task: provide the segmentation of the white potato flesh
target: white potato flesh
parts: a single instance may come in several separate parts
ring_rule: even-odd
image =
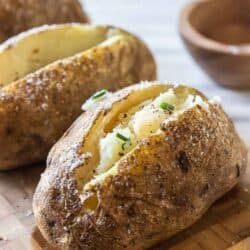
[[[170,112],[162,109],[163,108],[160,108],[161,103],[165,102],[169,104],[176,104],[177,102],[177,98],[174,93],[172,89],[171,89],[165,93],[162,94],[149,104],[145,106],[142,110],[135,113],[130,122],[129,125],[132,129],[134,132],[137,139],[141,139],[146,138],[151,134],[155,133],[159,128],[160,127],[160,123],[167,118],[170,114]]]
[[[171,89],[166,92],[161,94],[156,98],[150,102],[146,102],[139,111],[137,110],[131,117],[129,122],[124,126],[122,123],[115,127],[112,132],[104,136],[100,141],[99,145],[100,159],[100,163],[96,170],[96,174],[101,174],[105,172],[111,168],[124,155],[131,151],[136,145],[139,140],[145,139],[158,131],[162,122],[172,115],[173,112],[178,112],[183,109],[185,109],[196,103],[196,99],[199,103],[203,102],[201,97],[196,97],[189,95],[184,102],[179,100],[172,89]],[[174,110],[165,110],[160,107],[162,103],[166,103],[170,104],[174,106]],[[130,140],[130,143],[127,143],[124,148],[123,146],[126,142],[121,140],[116,134],[119,133]]]
[[[207,105],[200,96],[187,95],[183,100],[177,97],[172,88],[166,92],[161,94],[153,100],[145,102],[138,107],[133,109],[134,113],[130,116],[130,120],[125,123],[121,123],[116,126],[113,131],[105,135],[99,142],[100,162],[96,170],[97,176],[109,171],[112,167],[116,167],[116,163],[126,154],[130,152],[135,147],[139,141],[147,138],[151,135],[159,132],[161,123],[166,121],[170,118],[176,117],[188,109],[196,105],[200,105],[207,109]],[[117,136],[117,132],[129,139],[130,143],[126,144],[126,147],[123,147],[124,141]],[[164,109],[160,106],[163,102],[173,106],[175,110]],[[98,181],[101,178],[97,177]]]
[[[156,134],[161,132],[160,127],[160,123],[167,123],[173,119],[177,119],[180,114],[197,105],[199,105],[208,111],[208,104],[203,100],[201,96],[188,94],[184,96],[177,96],[174,91],[174,89],[170,89],[166,92],[161,94],[154,99],[149,99],[127,111],[125,117],[123,112],[118,116],[119,124],[113,128],[112,131],[104,135],[99,142],[99,148],[100,162],[96,169],[95,174],[91,180],[84,184],[83,191],[84,193],[94,185],[101,182],[109,176],[116,175],[118,171],[118,164],[120,159],[134,149],[140,141],[146,139],[151,135]],[[120,139],[117,133],[118,133],[129,139],[130,143],[126,144],[126,147],[122,147],[124,141]],[[174,106],[174,110],[164,110],[161,106],[162,103],[166,103]]]
[[[108,133],[105,137],[100,140],[99,149],[100,147],[100,163],[96,170],[97,174],[105,172],[116,162],[120,159],[122,155],[127,153],[132,150],[135,146],[136,145],[135,138],[133,134],[130,130],[129,128],[122,128],[116,127],[112,133]],[[127,138],[129,138],[129,141],[125,141],[119,138],[118,136],[119,134]]]

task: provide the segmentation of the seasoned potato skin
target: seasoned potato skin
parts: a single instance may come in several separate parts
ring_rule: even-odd
[[[46,24],[57,24],[74,22],[87,23],[88,21],[88,17],[84,12],[79,1],[77,0],[0,0],[0,43],[7,39],[15,35],[34,27],[37,27]]]
[[[113,111],[111,107],[103,105],[94,111],[89,111],[81,115],[71,127],[52,149],[47,160],[47,167],[35,192],[33,205],[36,222],[44,237],[53,245],[63,249],[145,249],[164,239],[168,238],[194,223],[205,213],[209,206],[234,186],[244,172],[247,164],[247,149],[235,130],[234,126],[219,104],[209,103],[209,111],[199,106],[194,107],[180,115],[178,119],[170,121],[167,125],[161,124],[161,134],[154,135],[143,141],[131,152],[120,160],[117,175],[107,177],[103,183],[94,185],[90,192],[98,196],[99,204],[93,212],[83,213],[76,179],[74,174],[77,169],[84,166],[88,161],[88,154],[81,154],[81,147],[88,139],[91,127],[95,124],[99,116]],[[118,92],[108,101],[113,105],[118,102],[126,101],[127,97],[137,90],[138,84]],[[144,86],[156,86],[161,83],[152,83]]]
[[[49,151],[52,146],[63,134],[81,112],[81,105],[85,99],[100,89],[116,90],[138,81],[147,79],[154,80],[156,77],[156,67],[153,56],[143,42],[137,38],[121,30],[127,37],[105,45],[95,47],[89,50],[71,57],[58,61],[5,86],[0,89],[0,170],[5,170],[45,160]],[[115,28],[112,27],[106,27],[107,31]]]

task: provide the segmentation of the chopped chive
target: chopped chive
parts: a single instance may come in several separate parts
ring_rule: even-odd
[[[107,90],[103,89],[104,90],[99,91],[92,96],[91,99],[94,100],[95,100],[103,96],[107,93]]]
[[[164,110],[172,111],[176,108],[174,106],[166,102],[162,102],[160,105],[160,109],[161,108]]]
[[[123,151],[127,148],[125,147],[132,145],[131,143],[131,139],[119,133],[116,133],[116,137],[125,142],[121,145]]]
[[[118,132],[117,134],[116,132],[116,137],[120,139],[125,142],[130,141],[130,138],[128,138]]]

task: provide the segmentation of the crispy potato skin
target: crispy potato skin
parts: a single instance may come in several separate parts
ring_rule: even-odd
[[[87,23],[88,19],[87,15],[83,11],[79,1],[77,0],[0,0],[0,21],[1,25],[0,30],[0,42],[2,42],[10,37],[34,27],[37,27],[46,24],[57,24],[74,22]]]
[[[26,76],[24,78],[0,88],[0,170],[5,170],[40,161],[45,160],[49,151],[52,146],[63,134],[81,112],[81,105],[84,101],[88,97],[98,90],[105,88],[111,90],[116,90],[138,81],[147,79],[154,80],[156,77],[156,67],[153,56],[143,42],[137,38],[125,32],[121,31],[128,36],[122,40],[118,40],[109,44],[96,47],[72,57],[61,60]],[[112,27],[107,27],[107,30],[112,29]]]
[[[170,237],[198,220],[214,202],[234,186],[244,172],[247,164],[247,149],[237,134],[231,121],[219,105],[210,103],[209,111],[197,106],[183,113],[178,119],[161,126],[162,133],[153,136],[142,142],[130,153],[122,158],[119,163],[117,175],[107,177],[103,183],[93,186],[91,192],[97,195],[99,203],[96,209],[89,213],[83,213],[74,172],[79,167],[83,167],[88,159],[87,155],[79,153],[81,146],[88,137],[89,130],[103,112],[112,112],[112,110],[101,107],[92,112],[89,111],[81,115],[71,127],[52,149],[48,157],[47,166],[35,193],[33,207],[37,224],[43,235],[52,245],[65,249],[142,249],[147,248],[160,241]],[[133,86],[120,91],[110,99],[110,104],[124,100],[137,86]]]

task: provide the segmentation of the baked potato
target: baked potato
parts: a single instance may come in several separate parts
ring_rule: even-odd
[[[4,43],[0,47],[0,170],[9,169],[43,160],[45,160],[51,147],[63,134],[72,123],[80,114],[82,102],[98,89],[103,89],[115,90],[140,80],[155,79],[156,75],[156,66],[153,58],[149,50],[141,40],[131,34],[114,27],[104,26],[94,26],[75,24],[55,25],[36,28]]]
[[[77,0],[0,0],[0,43],[7,39],[22,32],[34,27],[40,26],[46,24],[57,24],[75,22],[85,23],[88,22],[88,17],[84,12],[79,1]]]
[[[215,99],[209,100],[197,90],[184,86],[175,86],[170,84],[147,82],[125,88],[113,94],[107,92],[100,103],[90,99],[82,106],[85,111],[73,124],[52,149],[47,160],[47,167],[42,176],[34,196],[33,207],[37,225],[45,238],[53,245],[62,249],[145,249],[162,240],[168,238],[194,223],[205,213],[209,206],[234,186],[245,171],[247,158],[246,147],[236,132],[233,124]]]

